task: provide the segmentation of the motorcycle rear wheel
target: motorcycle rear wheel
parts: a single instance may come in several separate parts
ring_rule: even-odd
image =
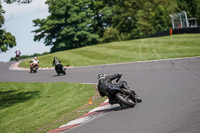
[[[65,74],[66,76],[66,73],[64,69],[62,71],[64,76]]]
[[[130,98],[125,95],[121,94],[123,93],[118,93],[117,92],[116,97],[120,103],[132,108],[133,107],[135,106],[135,102]]]

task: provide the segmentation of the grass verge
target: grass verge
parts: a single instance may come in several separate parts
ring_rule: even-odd
[[[52,67],[53,56],[57,56],[61,60],[64,65],[77,66],[86,66],[91,65],[108,64],[112,63],[131,62],[149,60],[166,59],[170,58],[191,57],[196,56],[200,56],[200,34],[184,34],[180,35],[176,35],[156,38],[150,38],[134,40],[117,42],[102,44],[84,47],[76,49],[58,52],[42,56],[39,56],[40,64],[41,67]],[[20,67],[29,67],[28,62],[31,59],[27,59],[20,64]]]
[[[106,99],[99,97],[94,85],[89,85],[73,83],[18,83],[12,82],[6,83],[0,82],[0,131],[3,133],[9,133],[13,132],[18,133],[29,133],[33,132],[38,133],[42,133],[58,127],[63,124],[65,124],[69,121],[81,116],[86,113],[90,109],[99,105]],[[88,104],[90,98],[92,98],[94,104],[90,105]]]

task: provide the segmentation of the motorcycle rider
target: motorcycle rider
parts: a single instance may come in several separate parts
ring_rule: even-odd
[[[101,96],[102,97],[107,96],[109,99],[109,103],[111,104],[115,104],[115,102],[112,96],[110,96],[107,92],[107,88],[108,90],[109,86],[114,86],[120,88],[125,90],[123,91],[130,90],[136,98],[137,100],[137,102],[141,102],[142,100],[135,92],[134,90],[129,87],[126,81],[119,81],[118,83],[114,84],[111,82],[116,79],[120,79],[122,75],[123,74],[117,74],[117,73],[113,75],[106,75],[103,73],[102,73],[98,75],[98,85],[97,85],[99,93]]]
[[[19,58],[21,54],[21,53],[19,49],[16,49],[15,54],[16,52],[16,59],[18,57]]]
[[[38,61],[37,57],[34,57],[32,60],[32,64],[35,64],[33,63],[38,64],[39,64],[39,59]]]
[[[55,64],[55,67],[59,65],[61,63],[60,59],[59,61],[57,57],[54,57],[53,63],[53,67]]]
[[[38,61],[37,57],[35,57],[29,62],[31,63],[30,66],[31,68],[32,67],[36,64],[37,64],[39,68],[39,59]],[[30,71],[31,72],[32,72],[31,69],[30,67]]]
[[[55,68],[56,70],[59,69],[63,69],[63,64],[62,66],[60,59],[59,61],[57,57],[54,57],[53,63],[53,67],[55,64]],[[64,74],[65,76],[65,73]]]

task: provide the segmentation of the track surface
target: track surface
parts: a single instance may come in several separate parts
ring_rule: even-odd
[[[38,73],[31,74],[27,71],[15,71],[7,69],[14,62],[6,63],[0,63],[0,82],[7,82],[11,81],[22,82],[56,82],[60,81],[69,82],[92,83],[97,83],[97,74],[103,72],[107,74],[121,73],[124,75],[122,79],[127,81],[132,88],[143,98],[143,102],[130,109],[130,108],[114,111],[114,110],[96,119],[74,129],[67,131],[67,133],[143,133],[200,133],[200,56],[195,58],[189,58],[174,60],[157,61],[147,62],[132,63],[109,65],[95,66],[89,67],[71,68],[67,69],[67,76],[56,76],[55,70],[50,70],[38,71]]]

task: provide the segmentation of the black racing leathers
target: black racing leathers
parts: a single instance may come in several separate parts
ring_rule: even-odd
[[[56,58],[54,58],[53,63],[53,67],[55,64],[55,66],[60,64],[62,62]]]
[[[98,89],[98,90],[101,96],[104,97],[105,95],[108,96],[106,91],[109,87],[109,86],[113,85],[112,80],[114,80],[121,77],[121,74],[113,74],[115,75],[111,75],[104,77],[106,78],[101,78],[98,83],[98,87],[97,85]]]
[[[60,60],[59,60],[55,57],[53,61],[53,67],[55,64],[55,68],[57,71],[57,69],[61,70],[63,67],[63,65],[62,65]]]
[[[99,80],[98,85],[98,87],[97,85],[99,93],[102,97],[107,96],[109,98],[109,102],[112,104],[113,97],[112,97],[107,93],[107,89],[109,89],[109,86],[115,86],[122,89],[130,89],[133,94],[136,94],[134,90],[131,89],[128,85],[126,81],[119,81],[118,83],[114,84],[111,82],[116,79],[121,78],[122,74],[115,74],[113,75],[106,76],[106,77]]]

